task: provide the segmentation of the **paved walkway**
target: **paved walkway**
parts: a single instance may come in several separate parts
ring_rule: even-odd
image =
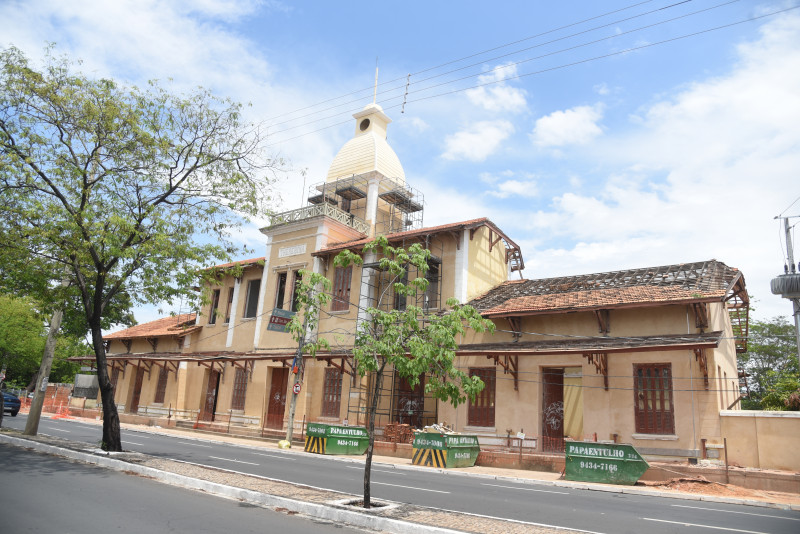
[[[224,470],[157,458],[139,453],[109,453],[96,449],[88,449],[86,444],[48,436],[27,437],[4,428],[0,433],[0,441],[103,466],[169,483],[272,508],[292,514],[296,513],[349,524],[358,527],[396,533],[437,533],[470,532],[491,534],[512,533],[552,534],[576,531],[551,526],[503,520],[406,504],[397,504],[376,508],[368,512],[346,503],[358,500],[357,496]],[[662,491],[656,488],[605,485],[563,481],[558,473],[551,473],[477,466],[453,470],[440,470],[444,475],[502,479],[522,482],[606,491],[775,507],[800,510],[800,496],[781,494],[770,502],[705,495]],[[122,424],[127,429],[180,436],[185,439],[203,439],[252,447],[277,449],[275,442],[240,438],[222,434],[209,435],[187,430]],[[376,456],[372,459],[375,464],[388,464],[400,469],[431,469],[411,465],[410,459]],[[364,456],[328,457],[333,461],[364,463]],[[100,424],[94,420],[81,419],[81,422]],[[289,453],[304,454],[302,450],[292,449]]]

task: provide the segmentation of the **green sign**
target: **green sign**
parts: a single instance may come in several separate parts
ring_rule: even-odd
[[[310,423],[306,429],[306,441],[304,451],[313,453],[324,454],[360,455],[365,453],[368,446],[369,437],[366,428],[362,427],[339,426],[316,423]]]
[[[575,442],[567,441],[566,446],[566,480],[594,482],[627,485],[633,485],[648,469],[649,465],[632,445],[624,444],[607,444],[592,442]]]
[[[479,442],[476,436],[468,435],[428,433],[416,433],[413,443],[412,460],[413,465],[426,465],[443,468],[464,467],[470,467],[474,465],[480,450]]]
[[[268,331],[287,332],[286,327],[296,312],[287,311],[279,308],[274,308],[268,322],[267,329]]]

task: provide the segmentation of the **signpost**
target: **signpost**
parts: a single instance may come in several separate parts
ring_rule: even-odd
[[[288,311],[278,308],[274,308],[268,322],[267,329],[268,331],[286,332],[286,326],[295,314],[295,312]]]
[[[625,485],[634,485],[650,466],[632,445],[624,444],[607,444],[592,442],[577,442],[567,441],[566,446],[566,480],[595,482]]]

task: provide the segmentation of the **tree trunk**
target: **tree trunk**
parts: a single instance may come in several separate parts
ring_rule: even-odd
[[[103,426],[101,448],[106,451],[115,452],[122,451],[119,415],[114,400],[114,387],[108,374],[105,349],[99,319],[91,324],[92,342],[96,359],[98,380],[100,389],[103,413]]]
[[[38,432],[38,427],[40,419],[48,381],[54,356],[56,342],[63,316],[63,310],[56,310],[53,314],[50,322],[48,334],[40,368],[38,374],[34,396],[30,409],[23,435],[35,436]]]
[[[371,403],[369,411],[368,432],[368,446],[365,464],[364,479],[364,487],[363,506],[367,509],[371,508],[371,466],[374,448],[375,424],[375,420],[378,404],[378,399],[381,388],[383,373],[386,363],[385,361],[376,372],[375,381],[373,387]]]

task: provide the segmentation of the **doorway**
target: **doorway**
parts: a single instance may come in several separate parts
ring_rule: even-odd
[[[217,395],[220,379],[220,372],[215,370],[210,370],[209,375],[203,408],[202,417],[202,421],[213,422],[215,418],[216,407],[217,403]]]
[[[563,395],[564,373],[564,368],[542,368],[543,397],[542,406],[542,450],[546,452],[561,452],[565,451],[564,434],[564,399]]]
[[[282,430],[287,397],[289,368],[285,367],[277,367],[272,369],[272,375],[266,421],[266,428]]]
[[[408,424],[413,428],[423,428],[424,403],[425,401],[424,394],[424,384],[425,374],[419,377],[420,380],[414,388],[411,388],[408,380],[395,373],[396,394],[392,422],[403,424]]]

